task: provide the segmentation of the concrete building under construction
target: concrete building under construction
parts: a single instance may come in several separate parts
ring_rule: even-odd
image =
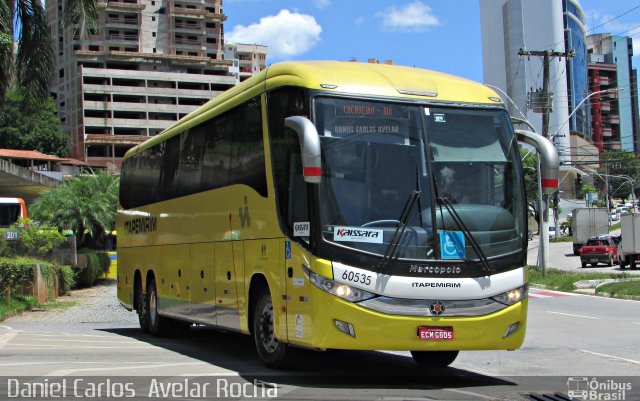
[[[57,110],[63,130],[72,137],[71,157],[99,166],[118,166],[121,158],[128,149],[155,135],[208,100],[266,67],[266,46],[224,44],[224,22],[227,18],[223,12],[221,0],[98,0],[101,16],[98,31],[85,37],[76,29],[63,29],[61,22],[65,0],[53,0],[46,3],[47,12],[56,46],[56,69],[52,90],[56,97]]]

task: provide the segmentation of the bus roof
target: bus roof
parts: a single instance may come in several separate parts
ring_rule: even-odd
[[[443,73],[417,68],[393,65],[351,62],[327,61],[303,61],[299,62],[285,62],[274,64],[247,80],[212,99],[156,136],[128,151],[125,158],[165,140],[213,116],[233,108],[240,102],[256,96],[264,91],[283,86],[297,86],[312,89],[324,90],[330,93],[350,94],[367,97],[377,97],[391,99],[403,99],[411,101],[503,105],[500,97],[491,89],[477,82]]]

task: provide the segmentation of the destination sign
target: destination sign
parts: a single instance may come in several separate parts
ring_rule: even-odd
[[[336,116],[341,117],[367,117],[382,118],[405,119],[409,117],[404,107],[397,105],[377,103],[365,103],[361,102],[357,103],[353,102],[345,102],[347,103],[340,104],[336,106]]]

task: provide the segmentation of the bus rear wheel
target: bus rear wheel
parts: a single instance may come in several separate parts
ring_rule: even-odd
[[[158,312],[158,295],[155,280],[152,278],[148,285],[146,301],[146,307],[148,318],[148,331],[154,336],[161,336],[165,334],[169,325],[169,319],[160,316]]]
[[[138,316],[140,328],[143,333],[149,333],[149,318],[147,306],[146,297],[142,290],[141,285],[137,285],[135,297],[136,301],[136,309]]]
[[[265,366],[276,369],[286,367],[288,346],[275,338],[275,321],[272,300],[268,289],[263,289],[256,299],[253,310],[253,317],[252,326],[253,336],[257,352],[259,357]]]
[[[443,368],[449,366],[455,360],[459,353],[459,351],[411,351],[411,354],[414,360],[420,367],[429,368]]]

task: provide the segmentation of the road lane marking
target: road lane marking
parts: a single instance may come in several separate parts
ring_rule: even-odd
[[[588,316],[582,315],[572,314],[559,312],[551,311],[545,311],[548,313],[557,314],[567,316],[584,318],[593,319],[602,319],[599,317]]]
[[[610,359],[617,360],[640,365],[640,361],[614,356],[606,354],[598,353],[586,350],[579,350],[584,353],[602,357]]]
[[[124,367],[122,366],[110,368],[83,368],[71,369],[57,370],[46,374],[45,376],[67,376],[71,374],[83,373],[92,372],[115,371],[123,370],[144,369],[155,369],[168,367],[185,366],[210,365],[204,362],[187,362],[183,363],[174,363],[152,364],[143,365],[135,366],[128,366]]]
[[[109,341],[105,340],[77,340],[57,339],[37,340],[41,342],[54,343],[64,342],[83,343],[89,343],[93,344],[104,343],[129,344],[140,344],[143,342],[137,341],[123,341],[113,340]],[[26,340],[25,336],[21,337]],[[38,344],[34,346],[39,346]]]
[[[155,348],[155,346],[151,345],[125,346],[98,346],[82,345],[73,347],[75,349],[121,349],[125,350],[134,349],[144,349]],[[55,348],[59,348],[62,346],[58,344],[31,344],[18,343],[12,344],[6,348],[17,349],[21,347],[24,347],[19,349],[34,349]],[[2,340],[0,336],[0,348],[2,348]]]
[[[167,362],[161,361],[154,362],[144,361],[121,361],[115,362],[93,361],[55,361],[51,362],[39,361],[35,361],[33,362],[26,362],[4,363],[0,363],[0,367],[20,366],[37,365],[48,365],[46,364],[54,365],[67,364],[74,365],[72,364],[85,365],[116,365],[128,364],[132,365],[149,364],[163,364]]]
[[[491,400],[496,399],[492,396],[489,396],[474,392],[461,390],[453,389],[443,389],[444,391],[448,391],[461,394],[468,395],[478,398],[488,399]],[[410,398],[413,399],[413,397]]]
[[[7,326],[0,326],[0,328],[1,328],[5,329],[9,331],[13,331],[13,329],[11,327]]]
[[[7,344],[15,337],[20,333],[15,331],[11,331],[3,334],[0,334],[0,349],[4,349]]]
[[[632,324],[636,324],[640,325],[640,322],[631,322]]]

